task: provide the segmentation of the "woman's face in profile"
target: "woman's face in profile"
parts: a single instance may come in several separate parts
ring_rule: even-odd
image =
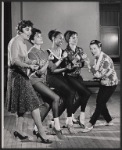
[[[78,41],[78,35],[77,34],[73,34],[70,38],[69,40],[69,44],[77,45]]]
[[[63,34],[58,34],[54,40],[54,41],[57,46],[61,46],[63,44],[64,38]]]
[[[43,44],[43,40],[42,35],[41,33],[36,33],[34,37],[34,43],[38,45],[39,45]]]
[[[91,44],[93,45],[90,45],[90,49],[93,56],[95,57],[99,57],[101,51],[101,47],[97,47],[99,46],[95,44]]]
[[[28,27],[26,27],[22,29],[23,31],[21,34],[21,36],[24,38],[22,39],[29,40],[31,33],[32,28],[27,26]]]

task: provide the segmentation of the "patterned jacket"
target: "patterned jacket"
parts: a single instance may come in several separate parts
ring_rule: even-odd
[[[83,49],[79,47],[76,47],[75,52],[71,50],[70,46],[66,46],[68,47],[64,50],[67,52],[68,56],[66,60],[66,64],[69,65],[67,64],[71,64],[72,67],[75,63],[78,63],[80,65],[78,67],[74,69],[70,72],[67,72],[67,74],[72,76],[79,75],[80,75],[81,71],[81,69],[84,65],[84,60],[82,58],[83,53],[84,55]]]
[[[101,80],[101,84],[107,86],[113,86],[118,84],[118,78],[116,72],[114,68],[114,65],[112,60],[108,55],[101,51],[100,56],[97,61],[97,59],[94,60],[94,65],[91,69],[92,74],[93,72],[94,77],[102,79]]]

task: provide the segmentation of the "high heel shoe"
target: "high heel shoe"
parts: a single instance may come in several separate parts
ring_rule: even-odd
[[[17,138],[17,137],[21,140],[27,140],[28,138],[28,136],[24,136],[19,133],[20,132],[14,131],[14,133],[13,133],[15,138]]]
[[[56,130],[55,127],[53,127],[53,131],[57,136],[60,140],[64,140],[65,139],[64,135],[63,135],[61,130]]]
[[[83,124],[79,121],[79,124],[81,128],[85,129],[85,125]]]
[[[33,135],[37,135],[38,133],[38,131],[33,130]]]
[[[33,132],[33,136],[34,135],[38,138],[36,139],[40,138],[42,143],[48,144],[52,143],[52,141],[48,139],[44,139],[40,134],[39,132],[34,130]]]

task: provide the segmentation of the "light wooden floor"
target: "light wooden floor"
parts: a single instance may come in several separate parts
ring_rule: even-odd
[[[74,125],[75,128],[77,132],[78,133],[74,135],[70,135],[67,129],[65,128],[62,129],[63,133],[65,136],[65,140],[60,140],[54,135],[48,135],[49,137],[53,142],[52,144],[44,144],[42,143],[34,137],[32,133],[33,129],[33,121],[30,114],[28,112],[25,116],[24,124],[23,128],[25,133],[30,137],[31,141],[27,142],[22,142],[14,138],[13,137],[13,132],[15,128],[15,114],[8,113],[5,109],[4,122],[4,133],[3,137],[4,141],[4,148],[53,148],[51,149],[60,148],[120,148],[120,96],[118,92],[115,92],[108,103],[108,107],[110,113],[114,119],[113,122],[116,124],[113,126],[96,126],[101,122],[105,120],[98,120],[96,125],[93,130],[87,133],[83,133],[81,132],[82,130],[79,125]],[[96,94],[93,94],[90,98],[88,104],[86,108],[86,124],[89,120],[89,119],[95,108],[95,102]],[[47,131],[49,131],[49,123],[52,116],[51,111],[48,116],[46,118],[43,124],[44,124]],[[65,123],[65,118],[66,114],[64,112],[63,114],[60,118],[61,125],[62,127]],[[80,109],[78,109],[75,115],[77,117],[79,113]]]

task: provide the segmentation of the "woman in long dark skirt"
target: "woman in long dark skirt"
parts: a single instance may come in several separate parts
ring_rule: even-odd
[[[8,68],[9,66],[8,75],[8,79],[7,98],[7,106],[8,110],[12,113],[17,113],[18,117],[18,124],[14,133],[14,136],[22,140],[28,139],[28,136],[24,136],[22,130],[22,122],[24,114],[28,111],[30,111],[34,120],[35,124],[36,124],[39,131],[38,137],[40,138],[43,143],[50,143],[53,141],[48,140],[43,127],[42,125],[39,108],[40,104],[40,102],[35,92],[27,75],[27,69],[35,70],[39,67],[38,66],[36,61],[32,61],[28,59],[27,47],[25,43],[25,40],[29,40],[29,39],[33,25],[32,21],[26,20],[22,20],[22,21],[18,23],[17,30],[18,33],[16,37],[13,38],[10,42],[8,46]]]

